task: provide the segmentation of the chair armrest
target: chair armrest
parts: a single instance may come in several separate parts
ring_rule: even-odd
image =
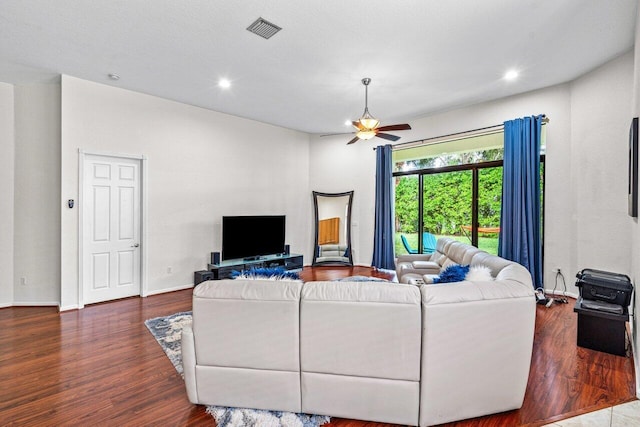
[[[198,404],[197,386],[197,382],[195,370],[196,363],[195,344],[193,332],[191,326],[185,326],[182,332],[181,342],[183,373],[188,398],[191,403]]]

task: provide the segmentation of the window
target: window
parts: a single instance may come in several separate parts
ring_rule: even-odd
[[[500,225],[500,214],[502,194],[503,134],[502,129],[484,134],[467,134],[441,138],[428,144],[407,144],[406,148],[393,150],[395,186],[395,248],[398,255],[409,253],[431,253],[434,249],[433,240],[445,236],[476,246],[492,254],[497,254]],[[545,132],[543,126],[541,157],[544,161]],[[541,163],[541,177],[544,170]]]

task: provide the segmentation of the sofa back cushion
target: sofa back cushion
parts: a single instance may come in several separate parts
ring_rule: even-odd
[[[457,264],[462,265],[468,265],[472,259],[472,255],[480,251],[476,248],[458,241],[454,241],[448,246],[447,255],[448,258]]]
[[[376,282],[309,282],[303,286],[301,301],[301,370],[305,372],[414,381],[420,381],[421,297],[418,287],[404,284]]]
[[[442,266],[446,262],[447,258],[447,250],[450,245],[455,241],[450,238],[442,237],[437,240],[435,252],[432,254],[430,260],[435,262]]]
[[[299,303],[302,286],[302,281],[246,280],[220,280],[203,282],[194,289],[193,298],[193,326],[197,364],[204,365],[242,368],[299,371]]]
[[[503,258],[481,251],[474,255],[471,261],[471,265],[483,265],[489,267],[492,275],[496,281],[507,280],[512,280],[520,283],[528,287],[532,287],[532,280],[529,271],[523,266],[513,261],[507,260]]]
[[[470,265],[483,265],[489,267],[494,278],[498,276],[499,272],[504,268],[513,262],[497,256],[488,253],[483,251],[480,251],[474,255],[470,261]]]

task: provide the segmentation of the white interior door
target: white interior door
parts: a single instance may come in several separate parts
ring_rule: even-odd
[[[83,304],[106,301],[140,294],[140,268],[141,264],[140,237],[140,160],[135,159],[86,155],[84,160],[83,193]]]

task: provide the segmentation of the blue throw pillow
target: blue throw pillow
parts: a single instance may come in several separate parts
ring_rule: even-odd
[[[288,279],[299,280],[300,278],[298,273],[294,271],[287,271],[283,267],[265,268],[258,267],[247,270],[237,271],[235,270],[231,272],[231,278],[234,279],[238,278],[238,276],[242,276],[242,278],[247,278],[256,279],[260,278],[277,279]]]
[[[469,272],[469,265],[450,265],[441,272],[439,276],[433,280],[433,283],[448,283],[464,281],[467,273]]]

